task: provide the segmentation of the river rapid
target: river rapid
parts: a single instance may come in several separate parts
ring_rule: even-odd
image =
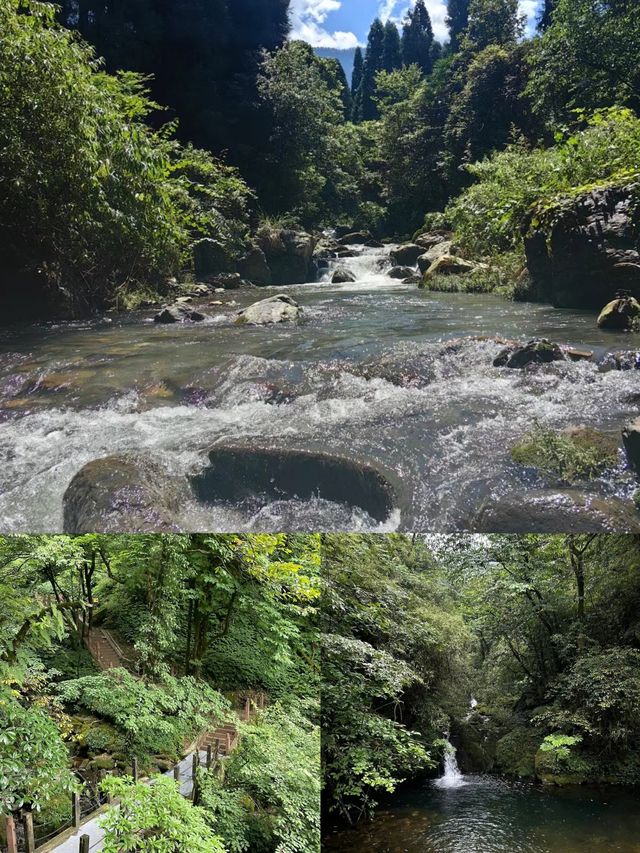
[[[559,310],[547,305],[508,302],[494,296],[433,293],[390,279],[387,249],[356,249],[359,256],[339,261],[356,275],[355,283],[333,285],[328,280],[292,287],[229,291],[204,301],[204,324],[154,325],[152,311],[116,315],[94,322],[44,325],[5,330],[0,339],[0,523],[5,531],[62,530],[64,490],[81,467],[93,459],[129,451],[156,461],[174,476],[196,474],[207,466],[209,449],[226,444],[329,451],[345,458],[380,466],[404,495],[385,518],[375,518],[362,508],[307,495],[217,501],[185,500],[175,522],[184,530],[377,530],[454,531],[474,529],[545,529],[563,515],[566,529],[640,529],[640,518],[629,500],[638,483],[624,470],[622,451],[618,470],[576,490],[547,483],[512,462],[509,450],[536,422],[557,429],[585,424],[619,435],[623,424],[640,412],[638,371],[602,370],[596,362],[607,352],[634,348],[632,336],[598,331],[593,312]],[[522,371],[492,366],[502,347],[495,337],[525,341],[537,336],[595,351],[594,361],[553,363]],[[298,326],[238,327],[232,322],[238,308],[282,290],[304,306],[305,321]]]

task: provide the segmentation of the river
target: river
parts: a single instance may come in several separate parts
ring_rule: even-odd
[[[235,291],[210,298],[224,303],[205,307],[206,323],[157,326],[148,310],[91,322],[39,325],[2,331],[0,340],[0,524],[5,531],[62,530],[64,492],[76,472],[89,461],[115,453],[134,452],[157,461],[178,478],[205,470],[210,448],[227,444],[330,451],[344,458],[380,466],[405,493],[383,518],[374,516],[365,505],[350,506],[323,498],[321,491],[303,496],[288,494],[185,502],[175,521],[182,529],[253,530],[482,530],[477,511],[488,501],[506,506],[500,525],[517,530],[519,523],[543,530],[559,512],[576,519],[577,529],[639,529],[629,498],[636,487],[621,465],[617,471],[575,491],[548,485],[512,463],[508,449],[537,421],[554,428],[586,424],[619,435],[623,423],[638,414],[638,372],[602,371],[594,362],[558,363],[526,371],[499,369],[491,365],[501,346],[492,337],[527,339],[538,336],[594,350],[597,355],[633,347],[632,337],[598,331],[593,313],[555,309],[547,305],[508,302],[492,295],[434,294],[390,279],[384,268],[389,249],[366,249],[357,257],[339,262],[355,272],[357,282],[338,286],[325,281],[285,289],[306,309],[303,325],[256,328],[234,326],[233,311],[279,289]],[[522,523],[522,505],[528,501],[532,509]]]

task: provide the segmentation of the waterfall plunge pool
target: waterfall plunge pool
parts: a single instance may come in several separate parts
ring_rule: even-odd
[[[380,809],[372,822],[325,837],[322,848],[328,853],[353,853],[360,850],[369,853],[640,853],[640,804],[637,793],[611,788],[559,788],[540,787],[527,783],[509,782],[496,777],[465,775],[458,785],[441,785],[439,779],[418,787],[406,787],[395,796],[391,805]]]

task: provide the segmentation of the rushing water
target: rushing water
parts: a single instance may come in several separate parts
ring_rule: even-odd
[[[551,789],[484,776],[466,776],[456,785],[432,784],[407,790],[396,797],[393,807],[380,810],[371,823],[330,836],[322,846],[329,853],[475,853],[614,853],[640,853],[640,799],[637,794],[612,789]]]
[[[511,303],[491,296],[428,293],[388,278],[388,250],[371,249],[341,262],[358,276],[354,284],[332,285],[327,281],[287,289],[306,309],[303,325],[256,328],[234,326],[233,315],[238,307],[278,291],[271,289],[230,292],[211,298],[224,304],[203,307],[210,316],[204,324],[154,325],[151,312],[140,312],[99,322],[40,326],[4,331],[0,340],[0,526],[7,531],[61,529],[63,492],[76,472],[90,460],[131,450],[155,459],[177,476],[203,469],[210,447],[228,442],[297,449],[320,448],[382,465],[407,487],[405,505],[382,522],[357,509],[331,504],[320,497],[208,505],[186,502],[177,521],[185,529],[365,529],[459,530],[473,528],[479,504],[492,497],[520,506],[524,496],[573,512],[573,495],[538,481],[510,461],[509,448],[537,421],[555,428],[586,424],[619,434],[623,422],[638,414],[638,372],[600,371],[595,363],[559,363],[524,372],[492,367],[501,344],[476,337],[529,339],[538,336],[593,349],[597,355],[633,345],[630,336],[599,332],[592,312],[560,311],[549,306]],[[605,477],[580,492],[577,501],[602,524],[603,499],[614,509],[618,530],[635,523],[629,499],[634,487],[621,468],[615,477]]]

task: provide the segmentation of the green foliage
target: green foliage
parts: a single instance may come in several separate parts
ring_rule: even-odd
[[[521,778],[533,778],[535,774],[535,756],[540,744],[540,734],[533,729],[519,726],[514,728],[497,741],[496,748],[496,761],[497,769],[504,774]]]
[[[557,764],[561,765],[567,761],[571,754],[571,747],[580,743],[582,739],[580,736],[573,736],[558,734],[553,734],[545,737],[545,738],[540,746],[540,750],[545,753],[549,753]]]
[[[165,279],[188,261],[191,241],[200,234],[214,234],[233,250],[245,233],[248,191],[234,170],[213,160],[210,155],[171,140],[174,124],[155,131],[146,122],[157,106],[147,98],[145,79],[126,72],[114,78],[103,73],[91,50],[54,22],[54,6],[20,0],[1,0],[0,15],[0,172],[5,178],[0,207],[0,245],[10,279],[20,273],[30,288],[27,297],[50,297],[57,307],[76,312],[114,302],[142,286],[163,288]]]
[[[149,754],[165,753],[176,756],[181,754],[184,741],[211,724],[212,719],[223,719],[230,714],[229,705],[221,695],[203,683],[188,677],[177,679],[166,675],[160,683],[146,683],[122,669],[112,669],[98,675],[61,683],[58,689],[61,699],[67,704],[87,710],[113,723],[124,736],[127,750],[132,756],[145,756]]]
[[[225,847],[207,824],[205,813],[181,795],[175,780],[164,777],[155,778],[152,784],[133,784],[129,777],[107,777],[102,785],[104,791],[119,800],[119,804],[109,809],[101,823],[105,830],[104,853],[122,853],[126,851],[157,851],[161,853],[176,853],[187,850],[197,853],[225,853]]]
[[[463,246],[481,255],[489,255],[521,247],[522,228],[529,219],[533,228],[551,219],[558,206],[594,186],[630,182],[640,173],[640,120],[628,109],[613,109],[597,113],[590,117],[586,128],[567,135],[560,134],[556,145],[550,149],[532,148],[522,139],[517,140],[504,151],[467,168],[477,181],[448,207],[447,213]]]
[[[594,479],[618,462],[618,442],[610,437],[595,430],[585,428],[565,433],[558,433],[537,423],[532,432],[519,444],[512,448],[511,455],[515,462],[522,465],[536,467],[543,474],[564,483],[572,484],[577,481]]]
[[[543,37],[535,41],[532,57],[531,75],[528,89],[537,111],[552,131],[571,119],[572,111],[576,109],[595,110],[615,105],[628,106],[636,110],[640,104],[640,74],[633,47],[640,37],[640,7],[637,1],[621,2],[614,0],[553,0],[553,17],[545,19],[546,28]]]
[[[438,751],[437,743],[446,727],[449,709],[465,706],[463,652],[468,637],[459,617],[451,611],[451,603],[444,587],[429,577],[430,556],[419,543],[400,537],[332,536],[324,537],[325,594],[322,617],[325,633],[323,637],[323,763],[327,808],[352,821],[373,811],[381,794],[393,791],[402,780],[435,766],[429,750]]]
[[[259,81],[260,93],[274,115],[274,128],[271,141],[273,184],[270,188],[268,202],[271,209],[287,210],[305,225],[322,222],[327,213],[346,204],[343,195],[355,195],[358,186],[348,188],[353,181],[354,155],[358,155],[358,148],[353,145],[355,131],[344,125],[343,87],[335,68],[316,56],[310,46],[302,42],[291,42],[272,56],[265,56]]]
[[[470,0],[468,10],[468,23],[462,42],[462,52],[480,52],[492,45],[496,46],[513,45],[522,35],[524,31],[524,18],[520,14],[517,0]]]
[[[320,754],[320,734],[318,726],[309,721],[296,706],[276,704],[263,713],[256,721],[242,726],[240,743],[226,765],[223,784],[213,773],[202,775],[202,801],[229,850],[236,851],[259,849],[249,845],[249,838],[266,834],[271,836],[271,843],[265,848],[280,853],[320,853],[320,779],[318,773]]]
[[[77,783],[68,767],[69,756],[67,748],[56,725],[43,708],[34,707],[26,708],[13,699],[3,699],[0,695],[0,815],[17,811],[23,807],[38,813],[63,794],[68,794],[78,789]]]

